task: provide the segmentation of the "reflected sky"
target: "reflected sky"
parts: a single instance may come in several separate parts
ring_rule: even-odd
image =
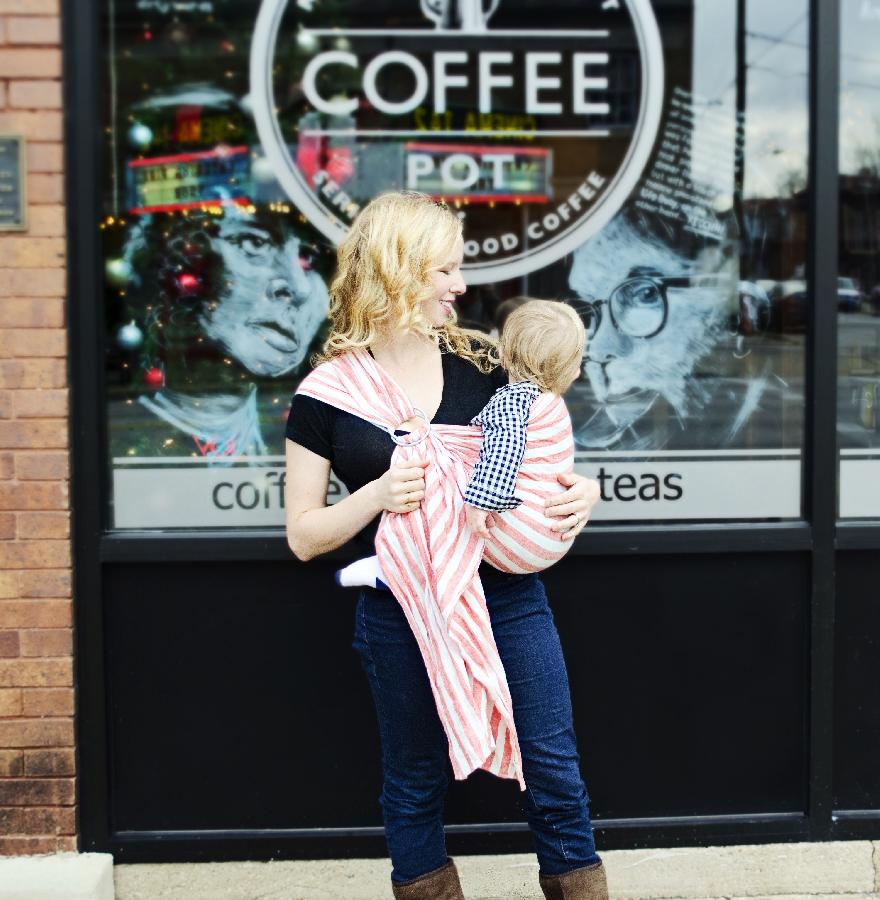
[[[844,174],[856,174],[866,163],[876,170],[880,161],[880,48],[880,0],[842,0],[841,18],[840,171]]]
[[[744,197],[773,197],[785,192],[785,186],[793,173],[806,180],[808,137],[808,0],[750,0],[746,5],[747,72]],[[695,94],[704,98],[716,113],[727,114],[732,135],[736,103],[736,4],[707,0],[695,0],[693,67],[693,89]],[[708,141],[713,126],[707,124],[706,135],[701,135],[699,126],[693,142]]]

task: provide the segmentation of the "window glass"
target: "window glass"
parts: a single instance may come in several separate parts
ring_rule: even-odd
[[[589,330],[581,374],[566,396],[575,432],[577,470],[600,479],[604,498],[594,517],[604,521],[769,520],[799,517],[803,402],[807,117],[807,0],[686,0],[533,4],[524,0],[390,0],[378,4],[229,0],[107,0],[104,7],[106,176],[103,197],[108,448],[113,485],[110,525],[118,529],[282,526],[284,429],[292,393],[324,338],[336,244],[360,208],[382,189],[414,188],[445,199],[465,220],[467,292],[459,305],[459,322],[493,334],[514,297],[540,297],[574,305]],[[345,486],[333,478],[329,501],[345,495]]]
[[[880,81],[880,3],[875,0],[841,0],[840,182],[839,275],[837,293],[839,360],[838,427],[840,450],[840,516],[848,518],[880,518],[880,291]]]

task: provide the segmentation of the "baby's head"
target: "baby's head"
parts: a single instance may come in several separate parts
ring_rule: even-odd
[[[501,364],[514,380],[529,380],[543,390],[563,395],[579,374],[585,347],[586,335],[582,320],[570,306],[561,302],[533,299],[518,308],[507,317],[499,341]]]

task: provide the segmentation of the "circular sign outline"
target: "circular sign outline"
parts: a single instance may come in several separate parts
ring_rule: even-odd
[[[665,70],[659,29],[649,0],[625,0],[640,51],[641,82],[639,115],[635,129],[636,135],[610,183],[591,212],[550,241],[509,258],[492,262],[466,263],[463,267],[470,284],[478,285],[520,277],[551,264],[574,250],[605,225],[621,208],[640,178],[650,156],[659,129],[664,91]],[[275,176],[289,197],[323,235],[337,246],[349,228],[329,213],[314,197],[314,193],[292,161],[283,137],[275,110],[272,72],[279,28],[289,0],[262,0],[255,25],[250,54],[250,93],[254,119],[263,149],[273,168]]]

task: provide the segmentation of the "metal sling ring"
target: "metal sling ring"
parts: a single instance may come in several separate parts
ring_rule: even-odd
[[[410,431],[407,436],[399,436],[394,433],[396,429],[390,428],[386,429],[390,435],[395,444],[402,446],[416,446],[426,439],[430,430],[430,423],[424,411],[417,407],[413,407],[413,412],[425,422],[425,428],[421,435],[415,439],[409,439],[408,435],[412,433]]]

